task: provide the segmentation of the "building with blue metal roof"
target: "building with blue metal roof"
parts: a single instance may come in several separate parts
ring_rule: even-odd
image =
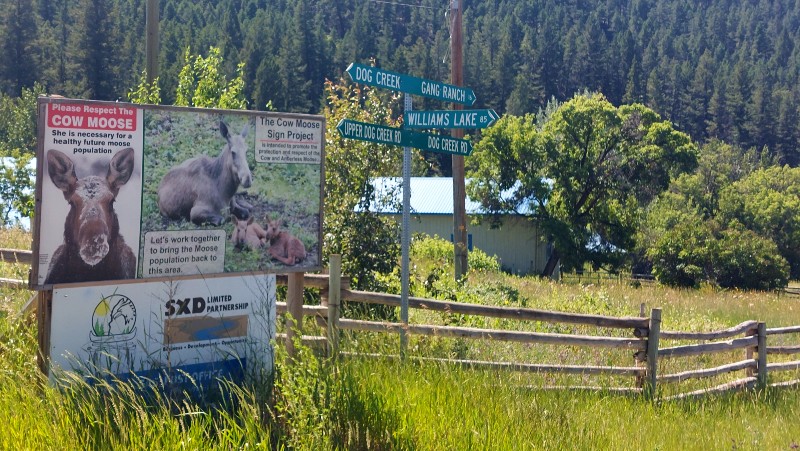
[[[465,201],[465,208],[468,219],[468,247],[480,249],[488,254],[497,256],[505,270],[515,274],[538,274],[542,272],[547,261],[547,242],[541,235],[537,225],[530,215],[525,214],[503,215],[502,225],[493,229],[485,218],[486,214],[479,203],[467,197]],[[411,233],[424,233],[431,236],[437,236],[452,241],[453,229],[453,182],[451,177],[412,177],[410,181]],[[370,209],[376,213],[394,216],[400,223],[402,212],[402,177],[382,177],[373,180],[377,201],[372,203]]]

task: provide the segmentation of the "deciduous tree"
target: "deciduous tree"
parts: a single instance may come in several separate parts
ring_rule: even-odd
[[[697,149],[688,136],[675,130],[650,109],[638,104],[615,107],[599,94],[576,95],[541,121],[535,121],[533,116],[518,118],[506,117],[484,135],[470,161],[471,182],[468,189],[470,196],[479,201],[487,211],[496,215],[527,209],[534,213],[533,219],[540,223],[544,232],[554,241],[555,247],[544,273],[551,273],[560,257],[567,267],[579,267],[587,261],[596,266],[617,266],[634,244],[634,235],[640,216],[640,208],[669,186],[670,181],[679,174],[694,169],[697,161]]]
[[[33,191],[34,177],[34,171],[30,166],[36,147],[36,100],[38,95],[44,93],[44,89],[36,83],[32,89],[23,88],[19,98],[13,98],[0,94],[0,197],[3,201],[0,207],[0,227],[13,223],[13,216],[26,217],[32,216],[34,207],[34,195]]]
[[[351,85],[326,82],[327,103],[325,113],[327,123],[325,157],[325,189],[324,254],[338,253],[343,256],[343,272],[351,276],[353,286],[362,289],[383,290],[376,276],[380,273],[390,274],[397,264],[400,255],[399,238],[399,228],[395,221],[374,211],[375,192],[372,183],[372,178],[400,174],[399,153],[395,147],[341,138],[336,128],[339,121],[345,118],[366,122],[387,125],[395,125],[392,116],[392,102],[396,102],[396,98],[382,99],[376,90],[366,88],[362,90]]]
[[[778,167],[773,166],[768,168],[755,171],[747,177],[729,186],[722,192],[720,202],[720,212],[721,220],[727,222],[736,221],[763,237],[771,239],[777,246],[777,250],[790,264],[792,278],[800,278],[800,168]]]
[[[185,54],[185,64],[180,74],[175,104],[181,106],[212,107],[230,109],[246,109],[246,101],[244,95],[244,82],[242,77],[243,63],[238,64],[237,76],[229,81],[222,70],[223,64],[219,48],[211,47],[206,58],[199,55],[192,55],[187,47]]]

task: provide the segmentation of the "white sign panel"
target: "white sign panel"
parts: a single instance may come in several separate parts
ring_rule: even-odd
[[[51,379],[61,370],[105,376],[112,375],[124,380],[133,374],[155,380],[165,380],[180,385],[191,382],[185,376],[189,375],[197,385],[207,386],[222,378],[240,381],[249,376],[263,377],[273,371],[274,356],[271,341],[275,336],[276,306],[275,275],[263,274],[161,282],[143,282],[115,285],[55,288],[53,292],[51,338]]]
[[[43,208],[38,211],[36,219],[48,232],[38,234],[38,284],[78,282],[82,281],[132,279],[136,274],[141,208],[143,139],[142,110],[126,106],[114,106],[83,103],[48,103],[44,109],[43,134],[40,139],[44,153],[38,157],[42,170],[36,177],[47,183],[40,183]]]
[[[287,113],[171,107],[39,97],[39,149],[37,175],[37,198],[34,231],[34,258],[32,285],[38,289],[63,284],[261,271],[272,272],[308,272],[320,269],[324,130],[324,117]]]
[[[145,234],[143,269],[144,277],[196,274],[211,274],[225,272],[223,267],[226,242],[226,235],[224,230],[197,230],[193,231],[171,231],[149,232]]]
[[[322,147],[322,132],[323,128],[322,121],[295,117],[261,117],[256,122],[256,160],[265,163],[288,163],[317,164],[321,163]]]

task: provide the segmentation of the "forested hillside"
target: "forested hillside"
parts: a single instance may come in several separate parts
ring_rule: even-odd
[[[613,104],[643,102],[699,142],[714,136],[745,148],[765,149],[781,163],[800,165],[800,44],[800,0],[464,0],[465,83],[477,92],[477,106],[515,114],[537,111],[551,96],[561,101],[584,89],[602,92]],[[195,54],[204,54],[210,45],[219,46],[231,76],[242,61],[249,108],[264,109],[269,100],[278,111],[320,112],[324,79],[339,79],[349,62],[375,60],[381,67],[438,80],[449,79],[448,0],[407,0],[412,6],[365,0],[161,0],[160,82],[165,102],[172,102],[187,46]],[[124,99],[144,69],[145,0],[0,0],[2,19],[0,26],[0,87],[6,95],[19,96],[21,89],[40,81],[50,93],[97,99]],[[417,108],[433,107],[426,101],[419,101]]]

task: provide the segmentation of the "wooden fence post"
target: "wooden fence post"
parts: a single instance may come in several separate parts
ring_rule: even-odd
[[[645,393],[648,398],[654,398],[656,395],[657,371],[657,367],[659,347],[659,342],[661,319],[661,309],[652,309],[650,318],[647,345],[647,379],[645,389]]]
[[[758,354],[757,377],[757,385],[762,388],[766,386],[768,381],[767,368],[767,345],[766,322],[759,322],[757,328],[757,350]]]
[[[634,366],[639,367],[644,367],[646,363],[646,351],[642,350],[638,350],[634,355]],[[638,389],[644,387],[645,375],[640,373],[635,376],[635,385]],[[641,302],[640,307],[639,316],[643,318],[646,317],[646,304]],[[636,329],[634,331],[634,335],[637,336]]]
[[[341,254],[331,254],[329,257],[329,276],[327,333],[329,357],[336,359],[338,354],[339,336],[339,322],[341,298]]]
[[[286,319],[286,350],[291,361],[296,355],[296,350],[294,344],[294,340],[296,333],[302,336],[303,318],[303,303],[304,273],[302,272],[288,273],[287,290],[287,310],[289,314]]]
[[[745,360],[750,360],[754,359],[754,355],[758,347],[746,347],[745,350]],[[754,369],[749,367],[745,372],[746,376],[749,377],[757,376],[758,368]],[[745,336],[748,337],[758,335],[757,326],[745,332]]]

